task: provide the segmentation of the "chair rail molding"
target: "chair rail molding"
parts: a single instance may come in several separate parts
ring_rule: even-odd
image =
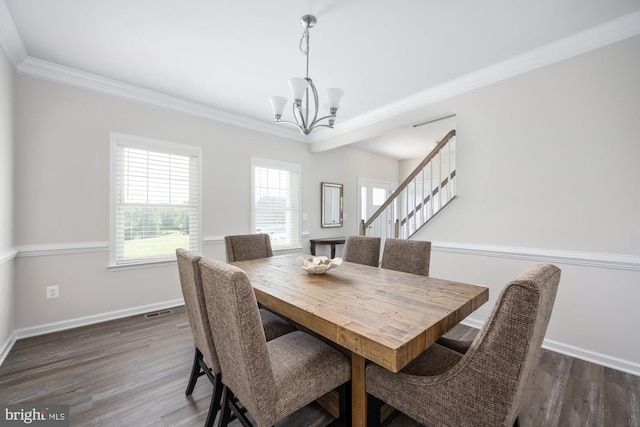
[[[445,252],[480,256],[484,256],[514,259],[577,265],[590,267],[607,268],[625,270],[640,271],[640,256],[621,254],[597,253],[579,251],[505,246],[452,242],[432,242],[432,251]]]
[[[205,245],[224,244],[224,239],[225,235],[213,235],[209,236],[202,236],[202,244]],[[310,231],[302,231],[301,236],[303,240],[308,239],[310,235]],[[228,235],[241,234],[246,234],[246,231],[240,231],[238,232],[228,233]]]
[[[13,260],[17,255],[19,251],[15,248],[9,248],[4,250],[0,251],[0,264]]]
[[[640,271],[640,256],[633,255],[601,253],[538,248],[518,247],[457,242],[432,241],[432,251],[504,258],[577,265],[590,267],[607,268],[622,270]],[[20,245],[0,253],[0,263],[8,261],[16,257],[33,257],[59,255],[69,255],[87,253],[107,252],[109,248],[109,241],[98,241],[96,242],[81,242],[42,244]],[[212,235],[202,237],[203,245],[215,245],[224,243],[224,235]],[[309,239],[309,232],[302,232],[302,239]]]
[[[107,252],[109,249],[109,241],[98,241],[96,242],[82,242],[60,243],[41,244],[21,245],[17,247],[17,257],[33,257],[59,255],[65,255],[85,253]]]

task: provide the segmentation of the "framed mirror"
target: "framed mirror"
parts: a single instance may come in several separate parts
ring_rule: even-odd
[[[321,185],[321,227],[341,227],[343,224],[343,184],[328,183],[324,182]]]

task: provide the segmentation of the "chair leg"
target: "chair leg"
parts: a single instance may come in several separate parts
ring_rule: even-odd
[[[367,423],[368,427],[379,427],[381,424],[381,416],[380,414],[383,401],[370,394],[367,394],[368,398],[367,405]]]
[[[244,414],[246,410],[238,406],[237,401],[232,391],[224,384],[223,395],[222,412],[218,426],[219,427],[226,427],[230,421],[237,418],[243,427],[253,427]]]
[[[326,427],[344,426],[348,427],[351,426],[351,383],[350,381],[343,384],[336,389],[339,393],[339,417],[331,422]]]
[[[202,357],[199,361],[200,367],[200,371],[199,376],[206,375],[212,384],[215,386],[217,376],[212,372],[211,368],[208,367],[203,358]]]
[[[231,410],[228,402],[230,399],[230,393],[229,389],[225,386],[223,386],[222,398],[221,413],[219,420],[218,427],[226,427],[230,421],[231,415]]]
[[[344,421],[344,426],[349,427],[352,425],[352,411],[351,394],[352,396],[351,387],[351,381],[348,381],[340,387],[340,399],[339,404],[340,416]]]
[[[234,399],[229,401],[229,405],[233,414],[244,427],[253,427],[251,423],[245,415],[246,411],[244,408],[240,408],[237,403],[236,399]]]
[[[223,385],[221,381],[221,375],[215,375],[215,381],[207,419],[205,423],[205,427],[213,427],[216,416],[221,408],[221,403],[223,391]]]
[[[192,368],[189,380],[185,394],[187,396],[191,395],[194,389],[197,379],[202,375],[200,362],[203,357],[203,355],[196,346]]]

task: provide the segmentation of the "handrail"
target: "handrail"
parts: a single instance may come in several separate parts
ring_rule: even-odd
[[[384,211],[393,201],[423,169],[439,152],[449,141],[453,137],[457,134],[454,128],[444,137],[415,169],[386,200],[367,221],[361,224],[360,234],[362,234]]]
[[[455,170],[451,172],[450,177],[446,177],[441,181],[441,186],[436,188],[428,195],[424,199],[421,203],[420,203],[400,221],[399,225],[403,225],[412,217],[413,217],[418,210],[422,209],[423,205],[425,205],[429,202],[432,197],[436,196],[439,191],[441,187],[445,187],[449,182],[450,178],[453,179],[456,174]]]

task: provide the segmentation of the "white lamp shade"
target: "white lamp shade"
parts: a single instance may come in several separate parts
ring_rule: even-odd
[[[303,78],[294,77],[289,79],[288,83],[291,90],[292,94],[294,100],[302,100],[304,93],[305,89],[307,88],[308,84],[307,80]]]
[[[327,89],[329,108],[333,108],[338,109],[340,100],[344,93],[344,91],[338,88],[331,88]]]
[[[269,98],[269,101],[271,105],[273,110],[274,116],[282,116],[285,105],[286,105],[287,99],[283,97],[279,96],[273,96]]]

